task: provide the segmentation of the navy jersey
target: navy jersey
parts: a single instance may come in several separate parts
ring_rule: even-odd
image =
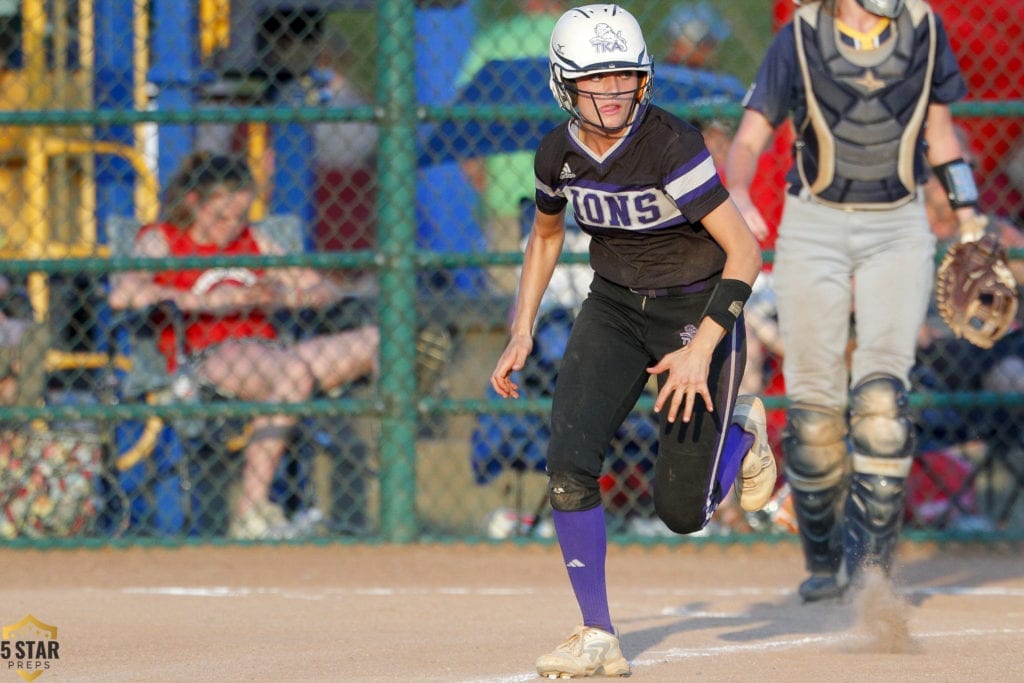
[[[600,157],[579,142],[575,121],[568,121],[544,136],[535,156],[537,210],[554,215],[571,203],[573,215],[583,231],[590,235],[590,264],[599,275],[622,286],[640,289],[664,288],[691,284],[720,274],[725,262],[725,253],[701,224],[702,218],[728,198],[699,130],[664,110],[651,105],[609,151]]]

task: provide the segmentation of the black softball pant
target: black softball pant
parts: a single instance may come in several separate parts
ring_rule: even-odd
[[[614,433],[637,402],[650,377],[646,370],[668,353],[686,345],[695,333],[712,290],[676,296],[648,297],[596,276],[575,322],[560,367],[553,399],[547,469],[551,480],[568,481],[583,488],[585,494],[576,498],[580,510],[590,509],[600,504],[599,476]],[[715,410],[709,413],[703,399],[697,398],[690,423],[666,421],[667,408],[662,409],[653,489],[656,513],[674,531],[687,534],[703,528],[733,481],[721,482],[717,479],[725,446],[725,431],[732,414],[745,361],[745,335],[742,316],[733,330],[716,347],[709,370],[708,384]],[[667,377],[658,375],[659,389]]]

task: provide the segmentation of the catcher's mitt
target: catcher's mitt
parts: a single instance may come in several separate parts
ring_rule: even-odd
[[[1010,330],[1018,309],[1017,284],[1006,262],[1006,253],[995,235],[988,234],[975,241],[956,243],[948,250],[938,268],[936,279],[936,298],[940,315],[958,338],[964,338],[976,346],[989,349]]]

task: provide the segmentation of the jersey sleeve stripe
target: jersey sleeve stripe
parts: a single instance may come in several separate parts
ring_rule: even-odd
[[[536,190],[544,195],[553,199],[559,197],[557,191],[553,188],[544,183],[538,179],[536,179],[535,186]]]
[[[665,186],[667,193],[676,201],[677,205],[682,206],[708,190],[719,181],[717,171],[709,154],[705,152],[701,161],[687,171],[685,166],[680,169],[681,173],[672,174],[676,176],[670,179]]]

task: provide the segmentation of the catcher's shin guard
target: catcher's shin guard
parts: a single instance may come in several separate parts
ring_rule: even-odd
[[[909,416],[907,393],[901,380],[888,375],[873,375],[860,382],[852,391],[850,431],[853,446],[852,479],[846,503],[844,525],[844,574],[847,579],[854,579],[862,567],[868,564],[877,565],[887,574],[891,571],[892,558],[901,528],[906,494],[906,480],[910,470],[914,445],[914,431]]]
[[[841,538],[839,522],[842,509],[848,458],[845,417],[840,411],[824,407],[804,404],[794,404],[788,409],[787,422],[783,436],[784,468],[792,493],[807,569],[814,575],[834,574],[838,571],[841,557]]]

